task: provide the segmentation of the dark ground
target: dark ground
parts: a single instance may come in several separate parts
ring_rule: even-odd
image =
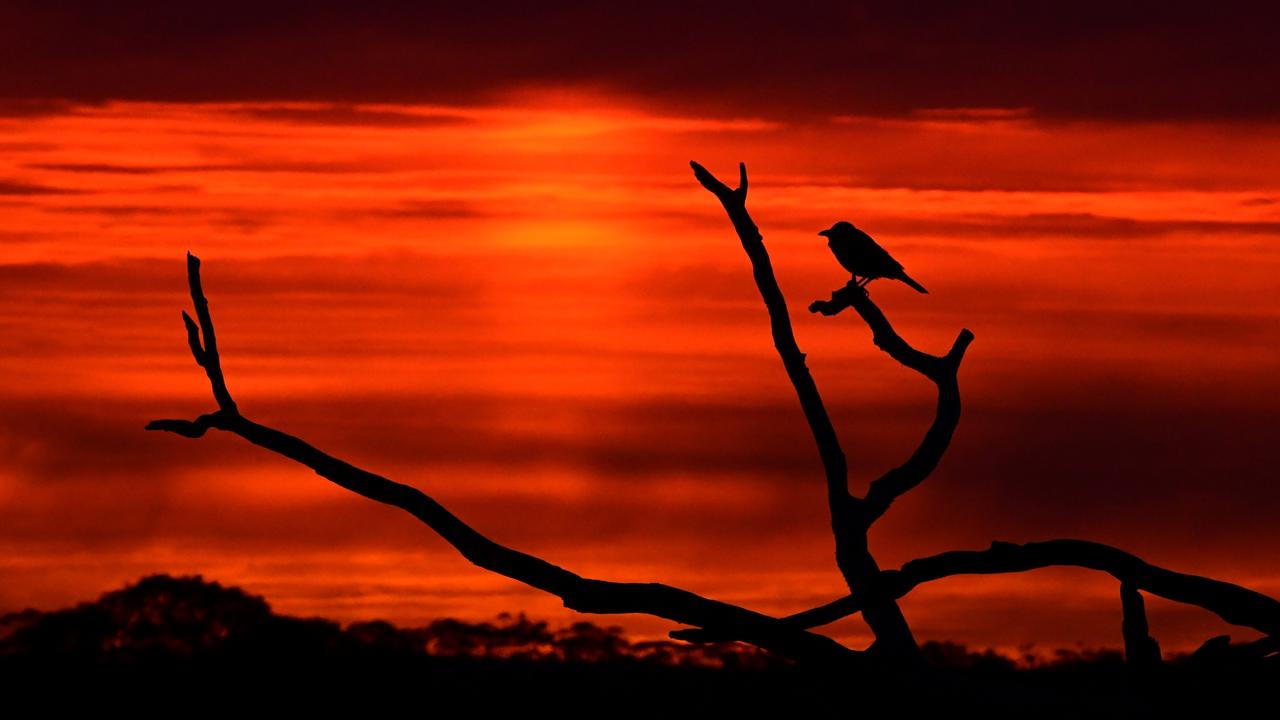
[[[378,621],[341,627],[329,621],[276,616],[262,598],[195,578],[151,577],[90,602],[57,612],[24,611],[0,618],[0,690],[10,706],[31,701],[41,714],[88,711],[132,714],[357,712],[447,716],[529,713],[592,717],[774,715],[781,717],[933,716],[1050,718],[1231,717],[1246,713],[1274,717],[1280,673],[1276,659],[1248,664],[1179,659],[1143,677],[1126,671],[1117,653],[1069,656],[1040,668],[1020,669],[1001,657],[943,643],[926,647],[937,669],[929,678],[908,680],[848,670],[802,668],[740,645],[691,646],[680,643],[630,643],[617,629],[582,623],[555,630],[521,616],[487,624],[442,620],[422,628],[402,629]]]

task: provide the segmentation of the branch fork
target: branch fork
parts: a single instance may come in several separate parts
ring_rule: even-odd
[[[916,451],[902,464],[873,481],[861,498],[849,492],[847,459],[798,343],[760,232],[745,208],[748,184],[745,164],[739,163],[739,186],[730,188],[697,162],[690,162],[697,181],[720,201],[739,236],[768,314],[773,342],[799,401],[823,465],[837,564],[851,591],[848,596],[780,619],[660,583],[621,583],[583,577],[537,557],[498,544],[470,526],[420,490],[356,467],[281,431],[242,417],[225,383],[209,304],[201,284],[199,259],[187,253],[187,275],[196,317],[181,313],[189,347],[196,364],[206,372],[217,409],[193,419],[152,420],[145,428],[198,439],[211,430],[228,432],[307,467],[344,489],[413,514],[475,565],[560,597],[567,608],[590,613],[645,613],[690,626],[670,633],[671,637],[692,642],[745,641],[793,660],[871,669],[918,669],[924,660],[897,601],[922,583],[960,574],[1010,573],[1057,565],[1082,567],[1105,572],[1119,579],[1124,620],[1122,632],[1130,665],[1149,670],[1160,663],[1159,646],[1149,633],[1141,591],[1207,609],[1228,622],[1257,629],[1268,637],[1237,647],[1221,638],[1209,639],[1201,654],[1259,657],[1280,651],[1280,601],[1234,584],[1159,568],[1119,549],[1083,540],[1058,540],[1021,544],[996,542],[984,551],[953,551],[911,561],[896,570],[880,570],[868,547],[868,531],[897,498],[917,486],[933,472],[948,447],[961,415],[957,373],[974,334],[963,329],[944,356],[919,352],[898,334],[864,288],[851,283],[809,306],[810,312],[833,316],[851,307],[871,329],[873,342],[893,359],[932,381],[939,388],[935,419]],[[855,651],[809,630],[859,612],[877,637],[868,652]]]
[[[473,564],[560,597],[567,608],[589,613],[646,613],[685,625],[717,627],[781,656],[808,662],[862,665],[863,654],[827,638],[760,613],[660,583],[621,583],[582,577],[535,556],[502,546],[475,530],[419,489],[387,479],[327,454],[296,437],[252,421],[241,415],[227,388],[221,366],[211,314],[201,285],[199,259],[188,253],[188,281],[199,324],[183,311],[188,344],[195,362],[206,371],[218,409],[191,420],[177,419],[152,420],[146,430],[169,432],[188,438],[200,438],[212,429],[229,432],[259,446],[300,463],[339,486],[373,500],[405,510],[434,530]]]

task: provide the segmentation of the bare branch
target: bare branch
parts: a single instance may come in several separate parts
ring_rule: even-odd
[[[200,283],[198,258],[188,255],[189,280],[205,345],[192,341],[193,357],[205,368],[221,409],[193,420],[156,420],[146,429],[171,432],[190,438],[202,437],[210,428],[232,433],[252,443],[300,463],[339,486],[370,499],[405,510],[431,528],[475,565],[560,597],[569,609],[592,613],[645,613],[688,625],[724,628],[742,639],[779,655],[799,660],[849,663],[859,661],[861,654],[825,637],[788,626],[769,616],[659,583],[621,583],[585,578],[536,557],[496,543],[474,529],[420,490],[371,473],[323,452],[296,437],[251,421],[238,413],[222,379],[212,322]],[[189,341],[194,334],[188,317]]]
[[[1121,582],[1120,589],[1122,608],[1122,634],[1124,641],[1126,663],[1135,670],[1145,671],[1159,666],[1162,662],[1159,644],[1154,638],[1150,636],[1144,601],[1138,589],[1128,582]]]
[[[1267,635],[1280,636],[1280,601],[1256,591],[1224,581],[1174,571],[1149,564],[1131,553],[1100,543],[1072,538],[1024,543],[993,542],[990,548],[980,551],[952,551],[907,562],[901,569],[883,572],[884,584],[900,599],[920,584],[958,575],[1016,573],[1054,566],[1078,567],[1106,572],[1132,588],[1166,599],[1203,608],[1229,623],[1255,629]],[[784,623],[810,628],[830,623],[859,611],[859,602],[851,595],[782,619]]]
[[[1020,544],[996,542],[986,551],[953,551],[909,562],[901,568],[902,580],[912,587],[920,583],[960,574],[983,574],[1017,572],[1052,566],[1074,566],[1103,571],[1140,590],[1174,601],[1198,606],[1216,614],[1229,623],[1252,627],[1269,635],[1280,634],[1280,601],[1237,585],[1204,577],[1180,573],[1154,566],[1131,554],[1110,546],[1090,541],[1064,539]]]
[[[728,187],[697,162],[691,162],[696,179],[721,201],[752,264],[754,279],[768,311],[773,342],[798,397],[823,462],[829,494],[838,498],[847,494],[847,466],[846,459],[815,382],[805,363],[805,355],[798,347],[790,321],[785,299],[778,284],[761,234],[745,208],[747,185],[745,163],[740,163],[741,185],[735,189]]]
[[[875,648],[888,656],[920,663],[919,649],[898,605],[878,588],[879,568],[867,547],[866,528],[870,524],[863,503],[849,495],[847,461],[817,387],[796,341],[784,297],[777,282],[762,236],[746,209],[747,175],[744,163],[740,163],[740,186],[732,190],[697,162],[691,162],[695,178],[720,201],[733,225],[752,265],[754,279],[769,315],[773,343],[796,393],[817,446],[824,468],[838,566],[852,592],[861,598],[865,609],[863,616],[877,638]]]
[[[205,367],[206,363],[204,351],[201,345],[199,328],[196,323],[185,310],[182,313],[182,317],[187,333],[189,347],[194,359],[199,366]]]
[[[936,381],[941,376],[954,375],[966,349],[973,339],[973,334],[967,329],[962,331],[946,356],[938,357],[916,350],[898,334],[864,288],[851,281],[848,285],[833,292],[830,301],[815,301],[809,305],[809,312],[832,316],[852,307],[872,330],[874,343],[898,362]]]
[[[228,390],[222,372],[215,334],[208,303],[202,289],[200,277],[200,260],[188,251],[187,257],[188,281],[193,302],[199,322],[200,333],[203,337],[203,348],[201,348],[195,325],[188,314],[183,313],[184,323],[187,329],[189,345],[197,364],[204,368],[210,381],[213,395],[221,411],[232,415],[237,413],[237,407]]]
[[[868,526],[885,513],[894,500],[918,485],[932,473],[947,450],[960,416],[960,400],[957,373],[966,351],[975,336],[967,329],[962,330],[945,356],[934,356],[915,349],[898,334],[864,288],[851,281],[848,285],[832,293],[831,300],[812,302],[809,311],[830,316],[852,307],[872,330],[874,344],[901,364],[920,373],[938,386],[938,402],[934,421],[918,448],[904,464],[889,471],[871,483],[865,498],[863,520]]]
[[[193,421],[181,419],[171,419],[155,420],[147,424],[146,430],[170,432],[193,439],[202,437],[208,430],[213,428],[222,416],[221,412],[216,412],[200,416]]]

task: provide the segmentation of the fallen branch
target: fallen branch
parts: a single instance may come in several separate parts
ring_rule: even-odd
[[[1134,592],[1140,591],[1169,600],[1202,608],[1231,624],[1251,628],[1272,637],[1256,641],[1259,651],[1280,649],[1280,600],[1241,586],[1215,579],[1173,571],[1148,563],[1130,553],[1101,543],[1072,539],[1023,543],[993,542],[989,549],[978,551],[952,551],[907,562],[900,569],[883,571],[882,583],[897,599],[904,597],[921,584],[959,575],[1017,573],[1049,567],[1079,567],[1108,573]],[[781,619],[782,623],[797,628],[813,629],[860,612],[862,606],[855,596],[849,595],[826,604]],[[733,638],[710,628],[706,634],[683,632],[685,638],[728,640]],[[1135,635],[1141,626],[1134,625]]]
[[[588,613],[645,613],[687,625],[726,628],[739,638],[782,656],[798,660],[844,663],[858,662],[862,654],[823,636],[796,629],[769,616],[660,583],[622,583],[585,578],[539,558],[496,543],[474,529],[420,490],[371,473],[323,452],[296,437],[252,421],[240,415],[223,378],[211,315],[201,286],[199,260],[188,253],[188,280],[199,320],[198,327],[184,311],[183,316],[193,357],[205,370],[220,409],[192,420],[155,420],[145,429],[171,432],[189,438],[199,438],[212,429],[232,433],[256,445],[300,463],[339,486],[373,500],[405,510],[439,534],[473,564],[559,597],[567,608]]]

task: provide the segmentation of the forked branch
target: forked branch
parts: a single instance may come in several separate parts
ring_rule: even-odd
[[[939,388],[935,420],[909,460],[872,482],[864,499],[847,495],[848,512],[838,512],[840,500],[824,453],[838,556],[844,555],[840,563],[852,594],[826,605],[783,618],[784,624],[811,629],[861,611],[879,638],[883,637],[870,613],[881,614],[921,583],[961,574],[1011,573],[1051,566],[1075,566],[1104,571],[1120,580],[1127,654],[1134,666],[1149,667],[1159,662],[1159,646],[1148,633],[1140,591],[1207,609],[1230,623],[1254,628],[1269,636],[1247,647],[1248,653],[1274,652],[1280,637],[1280,601],[1230,583],[1166,570],[1149,564],[1128,553],[1099,543],[1075,540],[1057,540],[1021,545],[995,542],[988,550],[950,552],[909,562],[899,570],[877,571],[866,547],[866,532],[896,499],[920,484],[934,471],[949,445],[961,414],[957,372],[974,334],[962,329],[947,354],[938,357],[915,349],[896,332],[865,290],[852,282],[833,293],[830,300],[812,302],[808,310],[830,316],[852,307],[872,331],[874,343],[900,364],[925,376]],[[749,255],[774,329],[775,343],[793,381],[821,451],[828,433],[835,438],[824,409],[816,426],[808,410],[818,392],[807,372],[797,378],[788,359],[804,357],[795,347],[789,321],[758,231],[745,210],[746,167],[740,165],[741,187],[732,190],[694,162],[696,178],[722,202]],[[672,634],[691,641],[720,641],[734,639],[720,628],[706,627],[679,631]],[[848,557],[858,557],[861,566],[851,568]],[[839,470],[848,472],[841,452]]]
[[[1234,650],[1254,658],[1280,651],[1280,601],[1234,584],[1157,567],[1114,547],[1081,540],[1058,540],[1021,544],[995,542],[988,550],[948,552],[908,562],[898,570],[880,571],[867,547],[867,531],[898,497],[920,484],[932,472],[947,449],[959,419],[958,369],[973,335],[964,329],[944,356],[921,353],[899,336],[865,291],[852,283],[809,309],[831,316],[852,307],[872,331],[875,344],[904,366],[923,374],[939,387],[936,418],[918,448],[905,463],[872,482],[864,499],[848,493],[847,460],[799,347],[761,235],[746,210],[747,180],[745,165],[740,165],[740,185],[732,189],[693,162],[696,179],[722,203],[752,264],[755,281],[768,311],[774,344],[799,399],[823,463],[838,565],[850,588],[850,595],[817,608],[779,619],[659,583],[619,583],[583,577],[536,557],[498,544],[470,526],[420,490],[371,473],[325,453],[298,438],[242,417],[225,383],[209,305],[201,285],[199,260],[188,253],[188,279],[197,319],[182,313],[190,351],[207,375],[218,410],[193,419],[155,420],[146,427],[197,439],[212,429],[228,432],[299,463],[341,487],[414,515],[475,565],[560,597],[567,608],[590,613],[645,613],[694,627],[670,633],[674,637],[695,641],[741,640],[796,660],[863,665],[864,655],[808,630],[861,611],[885,657],[912,660],[919,652],[896,601],[923,583],[957,575],[1011,573],[1052,566],[1076,566],[1105,572],[1120,580],[1127,656],[1136,667],[1151,667],[1159,662],[1159,647],[1149,634],[1141,592],[1198,606],[1230,623],[1260,630],[1268,637]]]
[[[768,313],[774,345],[799,400],[823,464],[838,567],[851,591],[861,602],[864,619],[876,637],[873,647],[881,656],[913,666],[923,663],[918,646],[898,605],[878,584],[880,570],[868,547],[866,530],[874,516],[868,514],[868,503],[849,493],[847,460],[813,378],[796,341],[784,297],[779,287],[761,234],[746,209],[747,174],[744,162],[739,164],[739,186],[731,189],[697,162],[690,162],[696,179],[721,202],[752,265],[753,276]]]
[[[882,571],[882,586],[898,600],[925,583],[960,575],[1017,573],[1050,567],[1077,567],[1104,572],[1120,580],[1126,655],[1131,665],[1147,670],[1160,662],[1159,644],[1149,634],[1140,592],[1205,609],[1228,623],[1262,632],[1267,637],[1241,646],[1223,646],[1241,657],[1260,657],[1280,651],[1280,601],[1250,589],[1224,581],[1173,571],[1146,562],[1131,553],[1100,543],[1082,540],[1063,539],[1019,544],[997,541],[983,551],[952,551],[907,562],[901,569]],[[795,628],[811,629],[832,623],[862,611],[862,600],[851,594],[826,604],[782,618],[781,622]],[[735,640],[735,636],[715,628],[679,630],[672,635],[689,641],[716,642]]]
[[[859,661],[861,654],[825,637],[782,624],[775,618],[660,583],[619,583],[583,577],[534,556],[498,544],[471,527],[420,490],[371,473],[321,451],[298,438],[254,422],[240,415],[224,381],[208,303],[201,286],[198,259],[188,254],[188,278],[199,326],[183,313],[190,348],[197,363],[206,370],[219,410],[191,420],[157,420],[147,425],[147,429],[171,432],[195,439],[212,429],[233,433],[254,444],[302,464],[333,483],[365,497],[407,511],[432,529],[475,565],[560,597],[568,608],[587,613],[645,613],[688,625],[729,628],[736,637],[782,656],[799,660],[849,663]]]
[[[885,513],[894,500],[917,486],[933,472],[948,447],[960,417],[960,399],[957,374],[965,353],[974,336],[968,329],[962,330],[945,356],[935,356],[917,350],[898,334],[864,288],[851,281],[848,285],[832,293],[831,300],[811,302],[809,311],[829,316],[835,315],[847,308],[854,308],[873,332],[873,343],[902,365],[919,373],[935,383],[939,391],[935,419],[918,448],[903,465],[890,470],[871,484],[866,495],[862,519],[868,526]]]
[[[847,494],[847,464],[845,456],[816,384],[805,362],[805,354],[800,350],[793,331],[785,299],[778,284],[761,234],[745,208],[748,185],[745,163],[739,163],[740,178],[738,188],[730,188],[695,161],[691,163],[696,179],[720,201],[733,225],[752,266],[753,277],[768,312],[773,343],[799,400],[823,464],[828,494],[833,498],[844,498]],[[838,509],[832,506],[833,515]]]

